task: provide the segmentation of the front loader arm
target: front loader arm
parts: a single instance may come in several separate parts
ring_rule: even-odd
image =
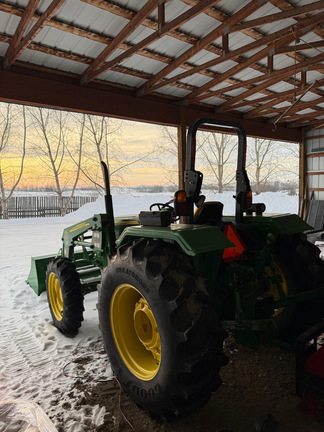
[[[64,230],[62,238],[63,244],[62,255],[74,261],[76,252],[80,255],[80,250],[82,250],[83,256],[84,259],[93,260],[97,262],[100,266],[105,266],[107,263],[107,256],[111,254],[111,245],[110,245],[108,232],[109,228],[109,219],[107,214],[97,214],[92,217],[69,227]]]

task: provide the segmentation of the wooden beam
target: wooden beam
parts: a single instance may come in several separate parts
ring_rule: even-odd
[[[292,9],[274,14],[269,15],[259,18],[253,20],[249,20],[245,22],[238,24],[229,29],[229,33],[239,32],[245,29],[252,28],[264,25],[273,23],[284,20],[288,18],[296,17],[302,15],[312,12],[318,11],[324,9],[324,1],[320,1],[312,3],[299,7],[295,7]]]
[[[215,66],[229,60],[233,60],[237,61],[240,56],[256,49],[269,43],[272,43],[287,35],[291,34],[291,27],[281,30],[269,35],[265,36],[261,39],[239,48],[222,55],[220,54],[218,58],[209,61],[194,67],[190,69],[171,78],[167,79],[155,84],[149,91],[155,91],[159,88],[168,85],[172,84],[174,82],[187,77],[195,73],[202,73],[202,71]],[[272,46],[271,51],[275,54],[277,53],[277,49]],[[242,58],[242,60],[238,63],[242,63],[246,60]]]
[[[237,102],[239,102],[243,99],[252,95],[283,80],[295,72],[297,73],[303,69],[308,67],[319,62],[324,61],[324,53],[318,55],[299,64],[284,68],[280,70],[276,70],[267,77],[264,77],[263,82],[252,89],[245,92],[235,97],[221,105],[219,108],[223,108],[231,106]]]
[[[179,118],[179,123],[177,128],[178,146],[178,186],[180,190],[184,190],[184,176],[186,156],[186,132],[187,134],[186,125],[186,114],[185,107],[180,107]]]
[[[222,23],[229,19],[230,17],[231,16],[216,8],[214,7],[209,9],[204,13],[209,16],[218,21]],[[241,32],[253,39],[257,40],[261,39],[264,35],[260,32],[254,29],[246,29]],[[192,6],[198,2],[200,0],[182,0],[182,2]]]
[[[30,0],[28,3],[24,13],[21,18],[18,25],[10,44],[4,59],[3,66],[5,68],[11,65],[10,60],[14,54],[15,50],[16,50],[17,46],[21,41],[25,32],[38,5],[40,0]]]
[[[273,54],[270,52],[268,52],[267,61],[268,73],[269,75],[272,71],[273,73]]]
[[[273,96],[269,96],[267,99],[271,99],[270,101],[255,108],[251,110],[243,116],[245,117],[243,118],[252,118],[258,116],[259,113],[275,106],[286,101],[288,102],[295,93],[298,95],[302,93],[303,89],[299,88],[295,89],[284,92]],[[245,104],[249,102],[247,101],[246,100]]]
[[[324,139],[324,135],[320,135],[318,136],[310,137],[306,137],[305,139],[306,141],[310,141],[316,139]]]
[[[231,24],[235,24],[248,16],[259,8],[261,4],[254,0],[252,0],[250,3],[241,9],[236,14],[220,25],[215,29],[209,33],[194,45],[181,55],[175,59],[167,66],[158,73],[140,88],[137,95],[141,96],[151,91],[155,83],[156,83],[180,66],[211,43],[217,38],[222,35],[226,27]]]
[[[291,90],[284,94],[280,94],[280,96],[275,98],[275,101],[273,100],[250,111],[243,117],[246,118],[252,118],[257,116],[261,111],[267,111],[270,107],[274,111],[278,113],[287,110],[287,106],[280,108],[275,108],[275,106],[284,102],[288,102],[292,105],[295,101],[291,99],[291,96],[298,96],[304,93],[304,90],[301,86],[300,88]],[[302,99],[295,104],[289,111],[288,115],[290,115],[308,108],[312,108],[317,109],[317,105],[324,102],[324,97],[319,97],[311,101],[306,102],[302,102]]]
[[[97,33],[80,27],[69,25],[56,18],[54,18],[46,24],[47,26],[76,35],[77,36],[87,38],[107,45],[112,42],[112,38]],[[91,3],[94,6],[99,7],[112,13],[115,13],[126,18],[131,19],[135,13],[110,3],[94,0],[83,0],[87,3]],[[147,48],[137,52],[139,55],[169,64],[172,59],[157,53]],[[193,44],[197,42],[197,39],[187,33],[177,29],[167,33],[174,38],[180,40]],[[1,11],[21,17],[26,10],[9,4],[0,3],[0,11]],[[229,17],[214,7],[205,10],[204,13],[220,21],[224,21]],[[208,51],[222,55],[222,49],[213,44],[204,48]],[[143,24],[152,29],[158,29],[157,23],[150,19],[146,19]],[[255,31],[246,30],[245,33],[259,40],[263,35]],[[206,76],[215,77],[215,73],[209,70],[201,70],[201,74]],[[127,50],[134,45],[127,43],[122,43],[119,48]],[[199,0],[182,0],[187,4],[193,6],[197,4]],[[184,63],[181,68],[189,70],[194,67],[188,63]],[[263,72],[264,68],[260,65],[252,65],[251,67]],[[33,21],[37,21],[39,17],[36,12],[32,19]],[[225,81],[230,83],[238,81],[230,78]],[[245,60],[237,56],[236,62],[241,62]],[[113,71],[119,68],[112,65]],[[184,84],[175,84],[178,87]],[[263,92],[268,94],[268,91]]]
[[[313,158],[320,157],[324,157],[324,150],[323,152],[309,153],[306,155],[306,158]]]
[[[300,119],[302,120],[292,122],[286,125],[289,128],[307,127],[307,130],[310,130],[314,128],[323,127],[324,125],[324,119],[317,119],[311,120],[305,119],[307,120]],[[320,114],[319,114],[317,115],[322,115]]]
[[[165,24],[165,0],[159,0],[158,3],[158,31],[160,35]]]
[[[286,116],[283,116],[279,123],[286,123],[290,124],[293,122],[296,126],[296,124],[305,125],[305,121],[307,121],[307,125],[309,121],[314,120],[318,121],[317,117],[323,116],[324,112],[324,110],[322,109],[318,109],[316,110],[306,114],[289,115],[289,111]],[[324,119],[322,119],[322,120],[324,124]]]
[[[116,57],[112,60],[103,64],[95,70],[91,72],[87,73],[87,70],[81,79],[81,83],[83,84],[90,81],[98,76],[115,65],[119,63],[132,55],[138,51],[146,47],[152,43],[163,35],[174,29],[178,27],[188,20],[189,17],[192,18],[207,9],[210,5],[215,3],[220,0],[202,0],[199,4],[190,10],[185,12],[173,20],[166,24],[162,29],[160,34],[158,30],[141,41],[125,52]]]
[[[307,197],[306,180],[306,154],[305,135],[305,131],[303,128],[302,133],[302,138],[299,147],[299,216],[303,218],[303,220],[306,215],[306,201]]]
[[[78,76],[66,73],[63,74],[30,69],[14,65],[13,70],[7,71],[0,70],[0,100],[8,102],[21,103],[95,114],[140,121],[177,126],[179,122],[179,113],[180,107],[170,102],[170,100],[162,97],[156,98],[137,98],[135,94],[102,84],[92,83],[87,86],[78,86]],[[186,107],[186,122],[187,126],[200,117],[206,117],[237,122],[241,123],[248,136],[259,136],[269,139],[298,142],[301,138],[301,131],[297,129],[291,129],[279,126],[275,132],[273,126],[264,122],[245,120],[233,114],[227,115],[218,114],[217,117],[213,112],[213,107]]]
[[[119,46],[122,43],[133,33],[135,29],[139,27],[147,16],[150,15],[157,6],[156,0],[149,0],[143,7],[128,23],[119,33],[113,40],[99,55],[86,70],[81,77],[81,83],[84,84],[90,81],[90,75],[92,80],[98,75],[91,73],[100,67],[104,62]]]
[[[301,51],[306,51],[318,48],[323,48],[324,46],[324,41],[320,40],[322,41],[314,41],[310,43],[308,43],[293,45],[288,46],[279,48],[274,48],[274,53],[277,54],[284,54],[293,53]]]
[[[15,47],[10,54],[11,55],[5,58],[4,68],[6,68],[13,64],[20,55],[28,46],[37,35],[43,28],[51,19],[66,0],[52,0],[52,1],[44,13],[40,17],[28,33]]]
[[[259,76],[245,81],[241,81],[228,87],[213,91],[209,91],[203,96],[198,99],[208,98],[213,96],[214,97],[222,97],[222,94],[229,92],[238,88],[245,88],[254,84],[262,82],[271,77],[264,75]],[[285,78],[284,82],[285,81],[295,86],[299,86],[301,82],[289,78]],[[318,70],[318,64],[308,66],[308,70]],[[221,111],[227,111],[226,106],[220,105],[218,109]],[[251,101],[247,100],[247,104],[252,104],[256,99]],[[238,106],[243,105],[241,101],[240,105],[236,105]],[[251,96],[256,92],[252,92]],[[260,90],[261,93],[265,90]],[[252,87],[255,88],[257,87]]]
[[[223,58],[227,53],[228,55],[229,49],[229,34],[227,33],[222,35],[222,44]]]
[[[185,100],[189,102],[197,101],[201,99],[205,99],[207,96],[201,95],[208,90],[221,82],[226,78],[230,76],[233,76],[250,65],[255,63],[259,61],[268,55],[268,46],[251,57],[241,64],[235,66],[224,73],[218,78],[213,79],[188,96]],[[303,20],[303,22],[298,25],[298,29],[294,34],[290,32],[283,37],[282,37],[276,42],[277,46],[284,46],[288,44],[295,39],[295,33],[298,37],[302,32],[304,35],[306,28],[308,32],[312,30],[314,26],[324,21],[324,12],[307,19]]]
[[[324,103],[324,97],[320,97],[311,101],[305,102],[300,101],[293,106],[289,112],[289,116],[297,112],[302,111],[305,109],[312,108],[315,110],[315,109],[319,109],[324,111],[323,108],[319,107],[316,106],[319,104]],[[303,116],[307,116],[307,114],[303,114]]]

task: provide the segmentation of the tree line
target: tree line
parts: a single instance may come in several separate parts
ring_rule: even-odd
[[[100,161],[105,161],[110,168],[111,185],[126,185],[134,167],[149,166],[160,171],[160,185],[173,185],[177,189],[177,133],[175,128],[162,126],[157,129],[157,135],[149,148],[140,151],[135,147],[132,154],[124,150],[123,145],[128,138],[123,136],[125,121],[111,118],[44,108],[4,103],[0,103],[0,202],[4,219],[7,214],[7,203],[23,179],[26,180],[26,160],[32,159],[35,167],[27,180],[35,185],[36,180],[40,184],[49,182],[57,195],[61,215],[65,215],[79,185],[86,185],[100,189],[102,185]],[[266,185],[278,179],[298,178],[298,148],[296,144],[283,143],[257,138],[250,138],[248,142],[248,153],[247,168],[256,194],[260,193]],[[204,186],[210,190],[220,193],[235,181],[237,149],[237,138],[231,135],[206,132],[198,132],[197,143],[197,166],[204,174]]]
[[[299,144],[270,140],[256,137],[247,139],[247,156],[246,167],[252,187],[253,192],[257,195],[266,190],[274,190],[274,186],[278,181],[285,182],[288,188],[295,187],[299,172]],[[210,190],[216,193],[222,193],[235,183],[237,156],[237,140],[236,135],[198,131],[197,136],[196,169],[204,173],[204,180],[203,185],[206,190]],[[165,143],[169,143],[165,156],[176,158],[178,145],[176,131],[162,125],[161,134]],[[169,163],[165,167],[169,183],[177,183],[177,165]]]
[[[40,184],[49,182],[57,195],[61,216],[65,215],[75,194],[78,185],[82,178],[82,183],[102,189],[102,181],[100,161],[105,161],[109,167],[112,185],[121,185],[124,180],[124,174],[133,165],[146,161],[148,164],[153,151],[142,152],[131,155],[124,153],[121,143],[123,128],[123,121],[105,117],[30,106],[0,103],[0,203],[3,213],[3,217],[7,219],[7,203],[22,180],[28,158],[33,159],[34,170],[28,177],[25,173],[24,179],[35,184],[35,180]]]

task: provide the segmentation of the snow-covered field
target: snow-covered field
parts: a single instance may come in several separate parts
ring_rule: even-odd
[[[61,237],[64,227],[104,211],[104,198],[99,198],[97,202],[87,204],[77,211],[62,218],[0,220],[0,421],[0,432],[25,431],[27,423],[14,422],[4,415],[5,410],[4,401],[20,399],[37,402],[57,427],[64,424],[64,432],[85,432],[99,427],[105,414],[104,409],[98,406],[94,409],[85,406],[76,408],[70,402],[69,394],[74,391],[73,386],[77,376],[86,376],[98,380],[108,380],[113,378],[107,357],[102,351],[96,307],[97,295],[93,293],[86,295],[84,321],[78,335],[72,339],[65,338],[52,325],[45,292],[38,297],[25,282],[29,273],[31,256],[56,253],[61,245]],[[133,195],[125,194],[113,197],[115,216],[126,214],[137,214],[140,210],[147,209],[154,202],[166,202],[172,197],[169,193],[161,194],[141,194]],[[268,213],[297,213],[298,198],[279,193],[268,192],[258,196],[254,201],[266,203]],[[207,197],[212,200],[218,200],[224,202],[224,214],[234,214],[234,200],[231,193]],[[89,361],[80,369],[78,360],[86,354]],[[84,429],[85,419],[92,428]],[[44,426],[44,432],[56,431]],[[26,406],[20,412],[27,416]]]

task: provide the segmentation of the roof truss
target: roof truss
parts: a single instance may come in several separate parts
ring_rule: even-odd
[[[240,121],[251,119],[256,122],[272,124],[276,118],[282,126],[287,128],[318,127],[323,115],[323,38],[324,0],[289,2],[285,0],[251,0],[242,6],[239,0],[231,2],[231,7],[225,8],[226,3],[219,0],[148,0],[136,4],[137,10],[126,8],[121,0],[76,0],[73,4],[77,6],[79,14],[97,15],[97,19],[88,25],[78,21],[78,13],[73,21],[69,17],[71,4],[65,0],[52,0],[44,12],[40,0],[29,0],[25,9],[17,6],[9,0],[3,0],[0,5],[0,50],[3,43],[7,48],[2,61],[2,70],[28,73],[35,75],[51,73],[58,80],[69,79],[77,88],[94,86],[118,92],[122,91],[134,97],[134,102],[141,100],[162,100],[179,107],[192,107],[198,114],[210,111]],[[47,66],[33,62],[33,52],[45,59],[56,59],[57,65],[51,72]],[[65,43],[61,45],[47,38],[45,43],[43,28],[50,34],[51,28],[60,32]],[[19,17],[19,21],[13,30],[1,29],[1,20],[9,16]],[[93,44],[101,44],[100,52],[93,56],[90,49],[83,52],[79,48],[85,40]],[[63,62],[73,62],[77,71],[71,72],[60,66],[59,59]],[[106,29],[100,29],[99,22],[100,11],[106,17]],[[114,18],[121,23],[117,31],[110,31],[114,23]],[[313,108],[312,112],[301,114],[303,110]],[[80,41],[73,45],[72,40]],[[134,61],[138,58],[144,61]]]

